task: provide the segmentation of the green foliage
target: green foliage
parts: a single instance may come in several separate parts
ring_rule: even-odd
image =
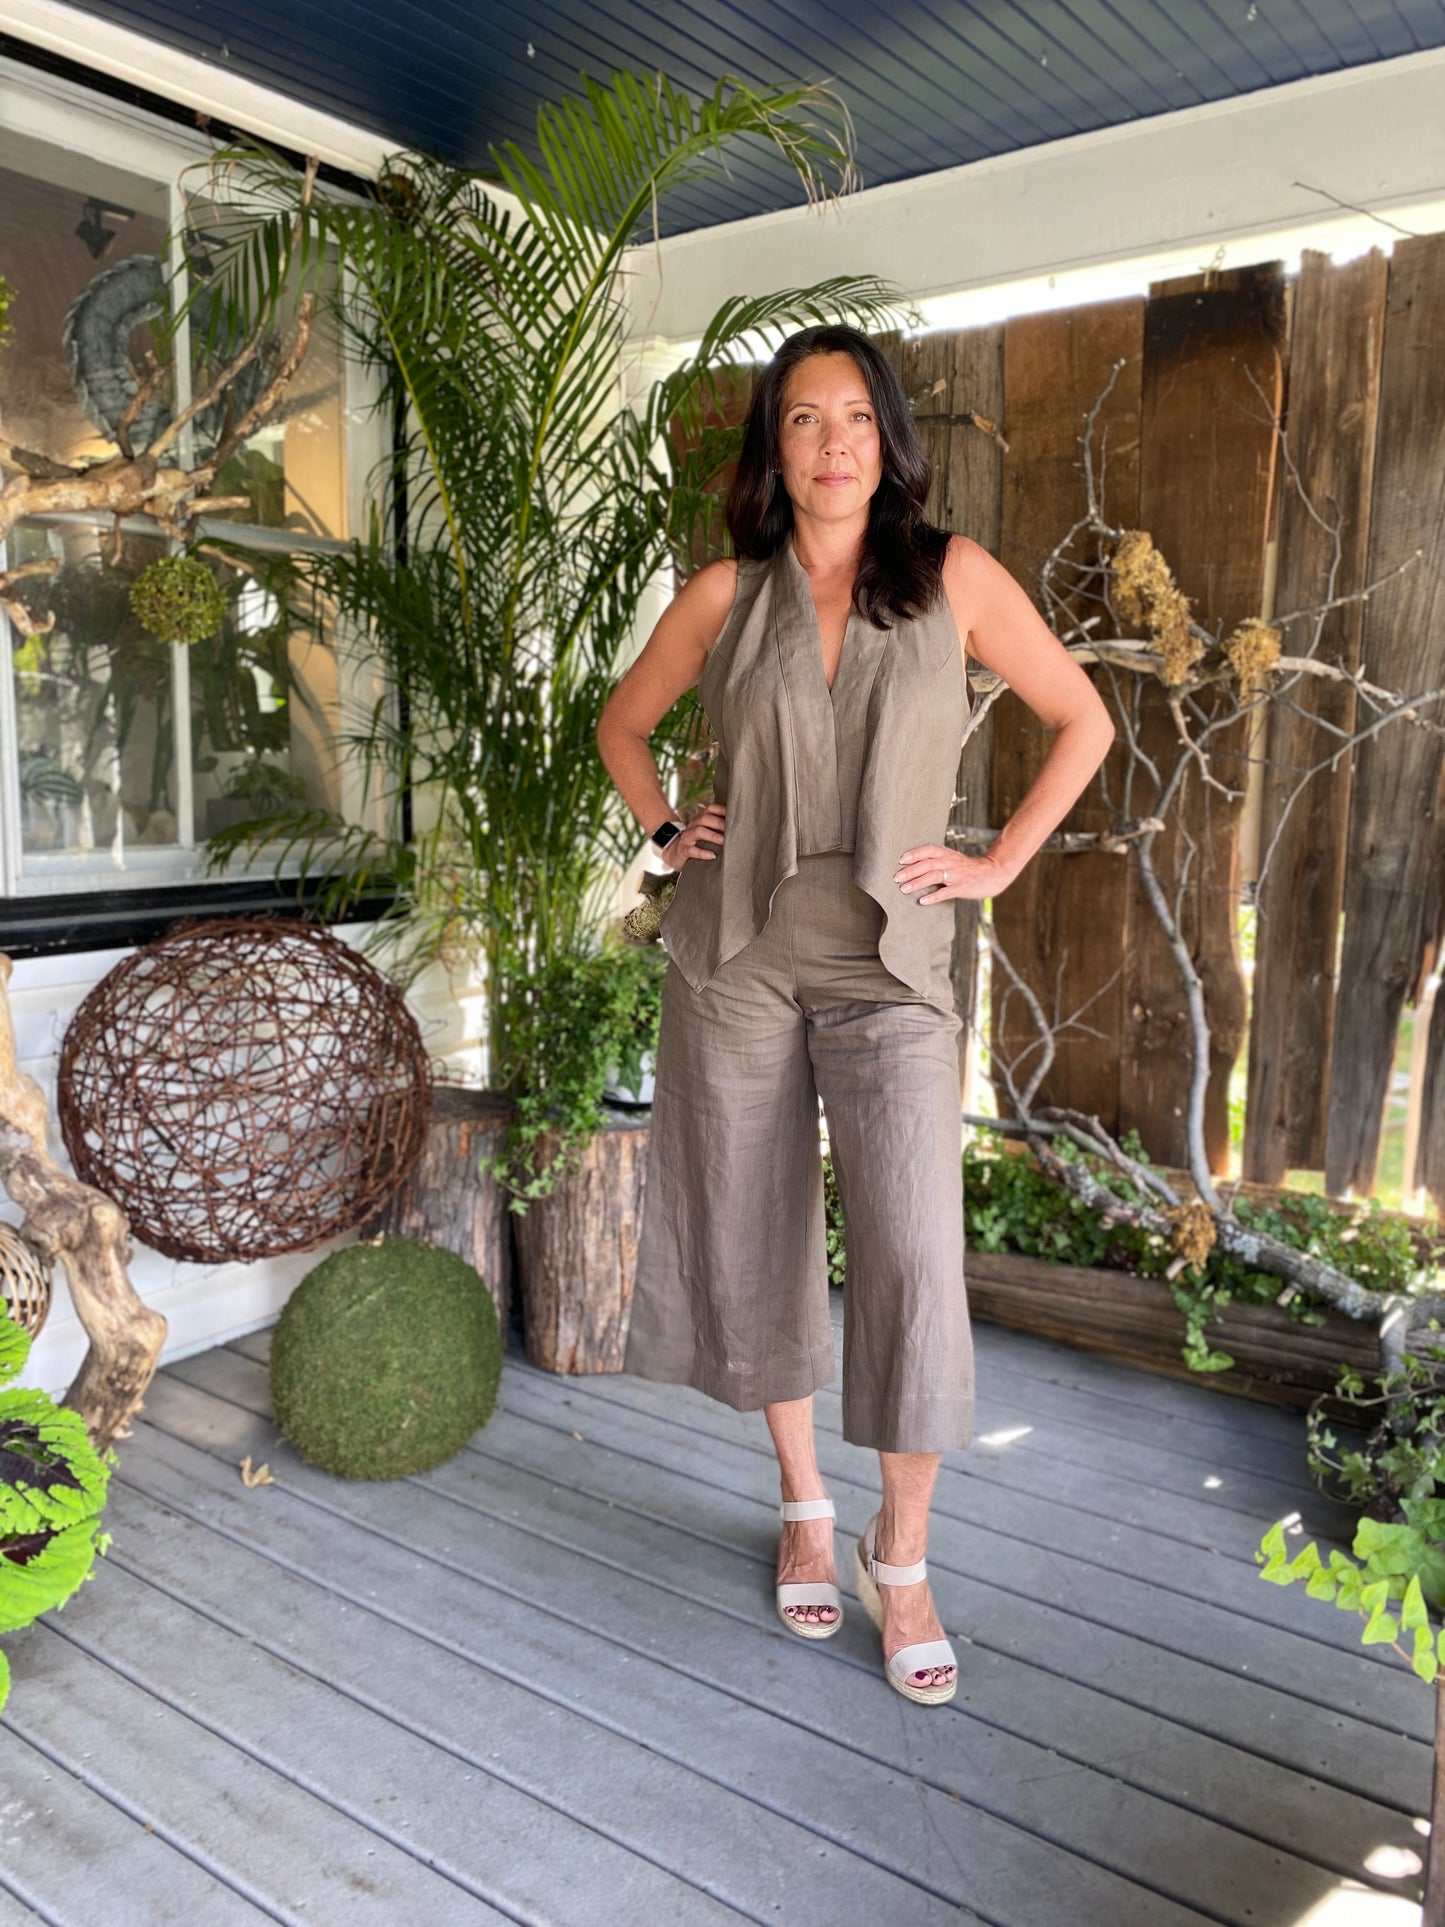
[[[1353,1557],[1334,1547],[1325,1560],[1314,1542],[1307,1543],[1291,1558],[1283,1522],[1277,1522],[1264,1537],[1256,1556],[1264,1580],[1282,1586],[1304,1582],[1309,1596],[1363,1616],[1362,1644],[1391,1644],[1426,1683],[1433,1683],[1445,1658],[1445,1628],[1432,1624],[1429,1608],[1445,1608],[1445,1499],[1404,1500],[1402,1520],[1392,1523],[1366,1518],[1359,1523],[1352,1546]]]
[[[225,796],[254,802],[259,811],[280,808],[287,802],[304,796],[306,787],[299,777],[264,758],[256,758],[247,761],[232,772],[225,785]]]
[[[551,959],[523,988],[524,1004],[511,1029],[516,1110],[502,1155],[482,1167],[511,1193],[511,1210],[522,1213],[529,1202],[550,1192],[559,1178],[574,1167],[607,1116],[602,1097],[610,1081],[635,1089],[643,1073],[643,1058],[656,1048],[666,956],[649,947],[614,943],[595,953],[564,953]]]
[[[1428,1340],[1416,1334],[1402,1362],[1369,1379],[1353,1370],[1342,1373],[1333,1396],[1347,1407],[1346,1419],[1324,1417],[1318,1400],[1308,1415],[1309,1459],[1318,1484],[1331,1496],[1361,1508],[1378,1520],[1400,1521],[1405,1503],[1429,1500],[1445,1488],[1445,1347],[1437,1320],[1431,1320]],[[1340,1425],[1353,1422],[1361,1431],[1352,1438],[1341,1437]]]
[[[494,150],[490,175],[521,207],[503,206],[482,177],[413,155],[392,161],[368,204],[317,196],[302,210],[295,170],[254,147],[222,154],[228,204],[201,210],[214,264],[214,312],[266,323],[278,309],[277,274],[324,291],[321,263],[329,248],[337,258],[338,320],[352,352],[376,376],[387,418],[405,425],[395,457],[379,478],[381,508],[364,539],[302,565],[321,602],[378,650],[385,693],[346,744],[365,761],[372,801],[395,820],[408,789],[416,796],[416,837],[372,837],[321,811],[294,810],[210,846],[216,863],[263,844],[322,884],[319,913],[333,916],[379,883],[394,892],[406,970],[470,942],[485,963],[492,1078],[515,1090],[537,983],[551,959],[589,952],[639,835],[596,752],[595,723],[633,644],[640,597],[673,555],[684,553],[737,438],[703,430],[722,372],[748,363],[763,343],[810,321],[841,316],[872,327],[897,323],[901,310],[875,280],[844,276],[817,287],[728,300],[681,365],[618,410],[627,248],[651,229],[661,203],[749,148],[784,158],[814,198],[849,178],[846,120],[825,88],[755,90],[730,80],[695,101],[658,75],[623,75],[539,112],[535,161],[510,142]],[[684,697],[653,738],[664,781],[680,770],[698,738],[698,705]]]
[[[969,1247],[981,1251],[1014,1252],[1085,1267],[1120,1270],[1166,1283],[1184,1319],[1182,1356],[1193,1371],[1208,1372],[1230,1369],[1234,1359],[1207,1343],[1207,1322],[1234,1299],[1249,1303],[1275,1302],[1282,1291],[1279,1276],[1247,1266],[1214,1246],[1204,1267],[1188,1266],[1171,1280],[1164,1275],[1175,1255],[1168,1240],[1124,1223],[1104,1224],[1102,1213],[1057,1182],[1030,1153],[978,1136],[963,1148],[965,1225]],[[1385,1217],[1373,1200],[1363,1211],[1344,1210],[1314,1196],[1302,1196],[1283,1206],[1260,1207],[1241,1197],[1234,1201],[1237,1219],[1327,1261],[1370,1288],[1389,1293],[1416,1290],[1427,1280],[1432,1254],[1417,1251],[1408,1227]],[[830,1280],[841,1284],[845,1263],[842,1213],[832,1170],[827,1166],[825,1190]],[[1084,1164],[1101,1184],[1125,1201],[1140,1201],[1140,1190],[1119,1173],[1059,1138],[1054,1145],[1059,1157]],[[1289,1301],[1289,1316],[1302,1323],[1321,1323],[1324,1313],[1301,1293]],[[1121,1147],[1140,1163],[1149,1163],[1136,1132],[1129,1131]]]
[[[4,276],[0,274],[0,347],[4,346],[11,332],[10,311],[14,297],[12,288]],[[3,1704],[3,1679],[0,1679],[0,1704]],[[4,1656],[0,1656],[1,1664]]]
[[[90,1575],[96,1557],[107,1542],[99,1527],[109,1478],[108,1467],[89,1442],[81,1416],[55,1403],[47,1394],[13,1387],[30,1349],[29,1335],[0,1315],[0,1454],[0,1633],[16,1631],[63,1604]],[[0,1709],[9,1690],[9,1667],[0,1654]]]
[[[275,1330],[269,1370],[277,1423],[301,1456],[346,1479],[392,1479],[428,1470],[453,1456],[492,1415],[501,1369],[502,1337],[493,1300],[478,1273],[458,1256],[438,1247],[391,1236],[341,1249],[315,1266],[288,1300]]]
[[[200,559],[183,554],[162,556],[143,569],[130,588],[131,611],[150,635],[161,642],[194,645],[214,637],[225,619],[227,598],[210,567]]]

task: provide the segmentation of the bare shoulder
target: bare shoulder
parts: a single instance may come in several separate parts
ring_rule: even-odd
[[[971,537],[953,532],[949,537],[942,568],[943,584],[957,628],[967,654],[976,653],[968,646],[971,633],[977,626],[979,613],[987,599],[992,573],[1001,567],[985,548]]]
[[[690,576],[678,593],[678,600],[686,597],[699,613],[708,609],[719,609],[725,614],[735,594],[738,575],[738,564],[736,558],[728,557],[709,562]]]

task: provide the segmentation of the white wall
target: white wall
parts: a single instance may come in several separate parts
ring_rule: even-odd
[[[163,1357],[173,1360],[265,1325],[275,1317],[295,1284],[329,1251],[351,1240],[346,1237],[307,1253],[246,1264],[203,1265],[182,1263],[138,1244],[129,1273],[139,1294],[171,1324]],[[67,1025],[83,997],[128,951],[119,949],[18,961],[10,987],[19,1066],[40,1082],[50,1107],[50,1149],[65,1170],[71,1167],[56,1125],[54,1091],[59,1050]],[[482,1012],[480,994],[471,979],[453,985],[438,966],[420,979],[408,998],[430,1052],[451,1075],[477,1077],[481,1061]],[[54,1308],[31,1353],[24,1382],[58,1393],[64,1391],[84,1355],[87,1341],[73,1309],[60,1267],[56,1266]],[[335,933],[359,946],[366,926],[341,926]],[[17,1224],[22,1214],[0,1196],[0,1217]]]

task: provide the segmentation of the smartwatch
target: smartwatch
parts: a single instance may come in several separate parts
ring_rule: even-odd
[[[649,840],[655,849],[662,851],[680,835],[684,826],[676,819],[666,819],[651,835]]]

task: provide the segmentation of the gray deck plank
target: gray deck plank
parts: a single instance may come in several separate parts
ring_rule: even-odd
[[[720,1923],[735,1917],[734,1910],[568,1814],[496,1776],[495,1763],[460,1757],[337,1692],[327,1681],[278,1661],[262,1648],[116,1566],[107,1566],[85,1593],[85,1610],[66,1631],[88,1651],[122,1671],[162,1704],[184,1703],[218,1738],[284,1773],[373,1834],[378,1852],[388,1840],[411,1855],[436,1892],[410,1903],[425,1919],[492,1920],[500,1903],[556,1921],[627,1926],[653,1913],[687,1923]],[[507,1897],[499,1891],[497,1867],[506,1869]]]
[[[842,1668],[822,1662],[845,1644],[841,1636],[821,1649],[792,1640],[754,1598],[744,1618],[675,1592],[663,1595],[666,1611],[658,1617],[659,1589],[594,1556],[581,1563],[575,1550],[503,1521],[486,1526],[473,1511],[415,1481],[362,1493],[296,1461],[265,1420],[193,1391],[178,1442],[187,1442],[204,1427],[223,1462],[239,1451],[263,1450],[284,1490],[343,1520],[364,1518],[373,1536],[509,1595],[526,1607],[544,1607],[607,1640],[612,1661],[652,1659],[734,1701],[729,1723],[745,1708],[779,1713],[799,1730],[789,1743],[802,1746],[811,1735],[882,1761],[891,1774],[910,1777],[915,1795],[934,1781],[914,1761],[943,1759],[942,1804],[928,1815],[946,1849],[968,1873],[972,1902],[981,1914],[1014,1927],[1053,1927],[1057,1893],[1069,1893],[1072,1920],[1144,1927],[1199,1918],[1198,1914],[1091,1862],[1098,1857],[1087,1844],[1078,1856],[969,1801],[970,1787],[992,1785],[985,1757],[999,1742],[988,1732],[937,1753],[938,1727],[954,1732],[951,1713],[934,1722],[931,1739],[881,1679],[876,1659],[851,1654]],[[172,1430],[186,1389],[166,1387],[166,1409],[147,1414],[152,1427]],[[1057,1802],[1036,1792],[1030,1796],[1040,1813],[1049,1816]],[[1090,1830],[1069,1811],[1064,1824],[1088,1840]],[[711,1749],[717,1729],[697,1731],[693,1743]],[[688,1561],[692,1549],[685,1539],[674,1547],[674,1561]],[[794,1799],[808,1786],[808,1777],[792,1774]],[[855,1623],[851,1639],[865,1638]]]
[[[1277,1730],[1283,1710],[1291,1710],[1301,1757],[1275,1751],[1286,1763],[1363,1792],[1382,1785],[1373,1775],[1398,1767],[1385,1782],[1402,1807],[1418,1810],[1400,1773],[1399,1732],[1430,1739],[1431,1707],[1404,1668],[1384,1669],[1360,1651],[1341,1653],[1265,1623],[1248,1627],[1249,1657],[1241,1658],[1240,1628],[1232,1615],[1196,1601],[1172,1597],[1165,1606],[1149,1583],[1038,1551],[1024,1541],[992,1540],[937,1512],[930,1528],[935,1595],[949,1628],[969,1626],[975,1640],[1077,1679],[1105,1679],[1119,1670],[1129,1637],[1150,1643],[1131,1647],[1132,1698],[1235,1744],[1260,1728]],[[586,1487],[592,1462],[603,1449],[623,1456],[603,1494],[632,1489],[658,1465],[685,1482],[680,1498],[691,1504],[696,1484],[713,1484],[771,1506],[777,1473],[769,1455],[689,1434],[647,1414],[595,1399],[582,1414],[575,1385],[562,1388],[545,1374],[512,1370],[504,1391],[504,1415],[553,1430],[557,1457],[546,1458],[547,1444],[491,1429],[474,1440],[473,1449],[513,1462],[567,1468]],[[183,1381],[236,1399],[254,1413],[270,1416],[265,1373],[250,1361],[220,1350],[176,1369]],[[843,1447],[855,1476],[823,1463],[844,1524],[857,1531],[876,1501],[858,1479],[871,1476],[861,1450]],[[946,1599],[968,1598],[967,1617],[949,1620]],[[586,1425],[582,1454],[572,1438],[580,1417]],[[1336,1714],[1349,1715],[1349,1728],[1337,1728]]]
[[[1068,1529],[1076,1514],[1055,1507],[1030,1530],[1017,1519],[1020,1504],[977,1506],[992,1490],[956,1465],[942,1471],[931,1521],[931,1543],[938,1559],[1079,1613],[1133,1631],[1165,1647],[1237,1670],[1243,1636],[1260,1644],[1247,1661],[1302,1695],[1429,1737],[1428,1719],[1399,1664],[1361,1647],[1354,1617],[1324,1613],[1313,1600],[1302,1613],[1295,1596],[1262,1584],[1254,1559],[1227,1558],[1162,1544],[1154,1534],[1121,1551],[1130,1527]],[[775,1482],[775,1461],[759,1415],[737,1414],[693,1394],[686,1404],[633,1397],[618,1380],[572,1387],[559,1402],[544,1373],[513,1366],[504,1399],[505,1410],[648,1453],[666,1439],[671,1462],[709,1477],[706,1468],[718,1463],[715,1440],[753,1456]],[[824,1476],[872,1494],[877,1483],[871,1454],[820,1435],[817,1454]],[[1201,1587],[1178,1583],[1173,1567],[1189,1557],[1214,1583]],[[876,1502],[864,1495],[861,1514],[848,1520],[856,1534]],[[1271,1517],[1266,1513],[1251,1531],[1247,1544],[1255,1547]],[[1259,1628],[1257,1636],[1239,1625],[1241,1616]],[[638,1428],[637,1447],[630,1442],[629,1426]]]
[[[974,1326],[976,1342],[990,1377],[1037,1386],[1040,1398],[1054,1389],[1068,1390],[1105,1410],[1122,1405],[1137,1412],[1154,1412],[1165,1426],[1176,1418],[1243,1436],[1287,1444],[1297,1431],[1301,1417],[1297,1410],[1224,1393],[1201,1376],[1180,1380],[1094,1352],[979,1320]]]
[[[119,1494],[115,1530],[129,1548],[126,1566],[173,1597],[178,1594],[274,1656],[296,1666],[325,1667],[326,1684],[483,1770],[497,1768],[649,1861],[680,1873],[741,1913],[757,1919],[786,1911],[788,1869],[806,1858],[814,1906],[831,1918],[851,1906],[882,1919],[924,1927],[939,1917],[939,1901],[909,1877],[882,1869],[840,1842],[724,1785],[710,1766],[717,1742],[694,1743],[695,1760],[681,1763],[650,1734],[643,1744],[625,1728],[630,1694],[620,1693],[606,1720],[590,1719],[575,1708],[574,1678],[582,1684],[611,1657],[605,1642],[580,1628],[532,1654],[538,1685],[531,1685],[520,1662],[536,1612],[514,1613],[508,1635],[501,1635],[480,1587],[463,1612],[439,1612],[435,1576],[358,1524],[321,1516],[293,1499],[287,1544],[310,1561],[310,1572],[269,1561],[258,1548],[207,1528],[221,1519],[269,1538],[289,1500],[274,1489],[257,1502],[233,1479],[219,1492],[216,1462],[198,1467],[192,1452],[175,1486],[193,1481],[188,1512],[177,1514],[131,1490]],[[692,1709],[698,1739],[731,1710],[718,1694]],[[799,1774],[826,1774],[821,1748],[800,1747]],[[149,1457],[141,1469],[158,1490],[165,1468]],[[344,1597],[331,1582],[338,1573],[354,1575]],[[202,1531],[207,1540],[203,1562],[195,1554]],[[780,1725],[771,1744],[792,1738]],[[205,1491],[204,1525],[195,1498]],[[868,1790],[883,1791],[880,1772]]]
[[[982,1325],[974,1332],[979,1361],[978,1432],[983,1433],[1041,1420],[1067,1434],[1080,1433],[1140,1444],[1169,1458],[1203,1461],[1210,1472],[1229,1467],[1300,1488],[1314,1499],[1316,1491],[1305,1457],[1303,1415],[1267,1407],[1164,1380],[1164,1402],[1150,1405],[1131,1396],[1135,1381],[1148,1376],[1106,1360],[1093,1361],[1118,1373],[1118,1386],[1110,1391],[1020,1372],[1001,1353],[1000,1339],[1015,1335]],[[644,1394],[672,1390],[664,1384],[615,1374],[600,1374],[574,1383],[625,1386]],[[234,1341],[234,1348],[264,1364],[269,1358],[270,1330]],[[823,1390],[832,1400],[826,1415],[833,1424],[840,1418],[837,1382]],[[1179,1401],[1205,1400],[1205,1409],[1178,1409]]]
[[[1048,1497],[999,1487],[988,1478],[975,1476],[968,1453],[946,1455],[934,1499],[934,1516],[954,1518],[987,1532],[1145,1578],[1164,1592],[1213,1603],[1270,1628],[1285,1626],[1316,1643],[1347,1651],[1393,1673],[1395,1658],[1360,1646],[1357,1624],[1345,1615],[1325,1614],[1300,1591],[1262,1587],[1253,1557],[1245,1556],[1263,1534],[1263,1517],[1232,1556],[1219,1557],[1220,1548],[1200,1546],[1167,1536],[1158,1521],[1151,1529],[1112,1520],[1105,1532],[1093,1516]],[[570,1380],[560,1402],[579,1415],[593,1399],[652,1414],[704,1435],[728,1440],[772,1460],[772,1448],[761,1413],[740,1413],[686,1389],[616,1375]],[[819,1433],[820,1463],[843,1474],[871,1465],[870,1457],[829,1434]],[[508,1360],[508,1391],[524,1373],[547,1379],[515,1357]],[[1302,1453],[1303,1426],[1296,1424],[1296,1448]],[[257,1360],[257,1349],[247,1346],[243,1354]]]
[[[1101,1774],[994,1729],[949,1744],[935,1719],[894,1763],[908,1768],[924,1745],[941,1784],[968,1799],[984,1798],[1000,1815],[1103,1857],[1136,1876],[1152,1877],[1178,1895],[1207,1899],[1226,1918],[1292,1920],[1307,1891],[1319,1898],[1319,1872],[1199,1817],[1140,1793],[1122,1776]],[[586,1582],[587,1623],[606,1627],[619,1642],[646,1636],[648,1649],[740,1693],[751,1675],[745,1648],[768,1623],[766,1577],[753,1561],[722,1561],[706,1544],[654,1528],[658,1570],[686,1595],[675,1592],[661,1627],[647,1617],[648,1591],[607,1565]],[[438,1558],[483,1576],[500,1571],[539,1600],[559,1597],[569,1585],[569,1568],[541,1544],[528,1545],[505,1519],[469,1532],[454,1514],[429,1506],[421,1486],[405,1495],[368,1494],[365,1511],[374,1528],[409,1546],[430,1544]],[[1368,1801],[1356,1804],[1303,1780],[1295,1788],[1243,1761],[1245,1788],[1264,1800],[1274,1788],[1276,1839],[1284,1838],[1282,1822],[1310,1833],[1337,1871],[1348,1874],[1359,1862],[1326,1843],[1316,1819],[1322,1803],[1360,1856],[1395,1834],[1407,1849],[1414,1837],[1407,1822]],[[1179,1779],[1237,1799],[1240,1760],[1226,1749],[1201,1747],[1196,1736],[1168,1732],[1163,1722],[1114,1705],[1101,1724],[1096,1707],[1090,1727],[1128,1758],[1164,1758],[1167,1778],[1171,1740]],[[876,1680],[876,1640],[855,1609],[852,1625],[821,1649],[807,1649],[805,1662],[824,1684],[786,1709],[792,1717],[846,1737],[858,1729],[858,1681],[824,1678],[817,1659],[838,1660]],[[170,1386],[152,1418],[192,1439],[209,1429],[209,1446],[227,1457],[273,1448],[275,1434],[259,1418],[238,1429],[221,1414],[179,1411]],[[607,1504],[593,1506],[592,1541],[599,1552],[632,1557],[643,1520],[608,1516]],[[287,1465],[286,1486],[347,1512],[357,1503],[349,1492],[306,1467]],[[466,1469],[461,1459],[427,1478],[426,1487],[462,1478],[478,1502],[495,1505],[496,1467]],[[556,1538],[565,1531],[557,1519],[569,1495],[539,1489],[536,1518]],[[997,1700],[1006,1705],[1031,1686],[1027,1670],[1020,1666]],[[743,1632],[713,1622],[699,1638],[698,1623],[722,1607],[741,1622]],[[1289,1898],[1260,1911],[1278,1882]],[[965,1667],[965,1707],[974,1685],[971,1663]],[[774,1645],[792,1645],[780,1630],[768,1635]],[[1043,1699],[1052,1700],[1058,1682],[1046,1681]],[[1223,1911],[1237,1891],[1240,1913]]]
[[[6,1725],[137,1820],[187,1852],[278,1922],[353,1927],[359,1919],[383,1924],[409,1918],[473,1927],[499,1918],[495,1912],[360,1824],[130,1680],[45,1620],[24,1635],[25,1690],[6,1707]],[[108,1599],[128,1585],[124,1574],[104,1566],[56,1622],[75,1627],[112,1616]],[[188,1680],[182,1689],[199,1711],[227,1681],[210,1675]],[[251,1657],[238,1653],[231,1688],[247,1688]],[[284,1690],[272,1710],[278,1725],[289,1724],[291,1709]],[[170,1659],[163,1650],[151,1656],[161,1665]]]
[[[0,1739],[0,1877],[19,1899],[0,1889],[0,1927],[14,1920],[43,1920],[59,1927],[173,1927],[254,1927],[273,1918],[19,1737],[10,1729]],[[28,1679],[16,1684],[22,1693],[30,1685]]]

